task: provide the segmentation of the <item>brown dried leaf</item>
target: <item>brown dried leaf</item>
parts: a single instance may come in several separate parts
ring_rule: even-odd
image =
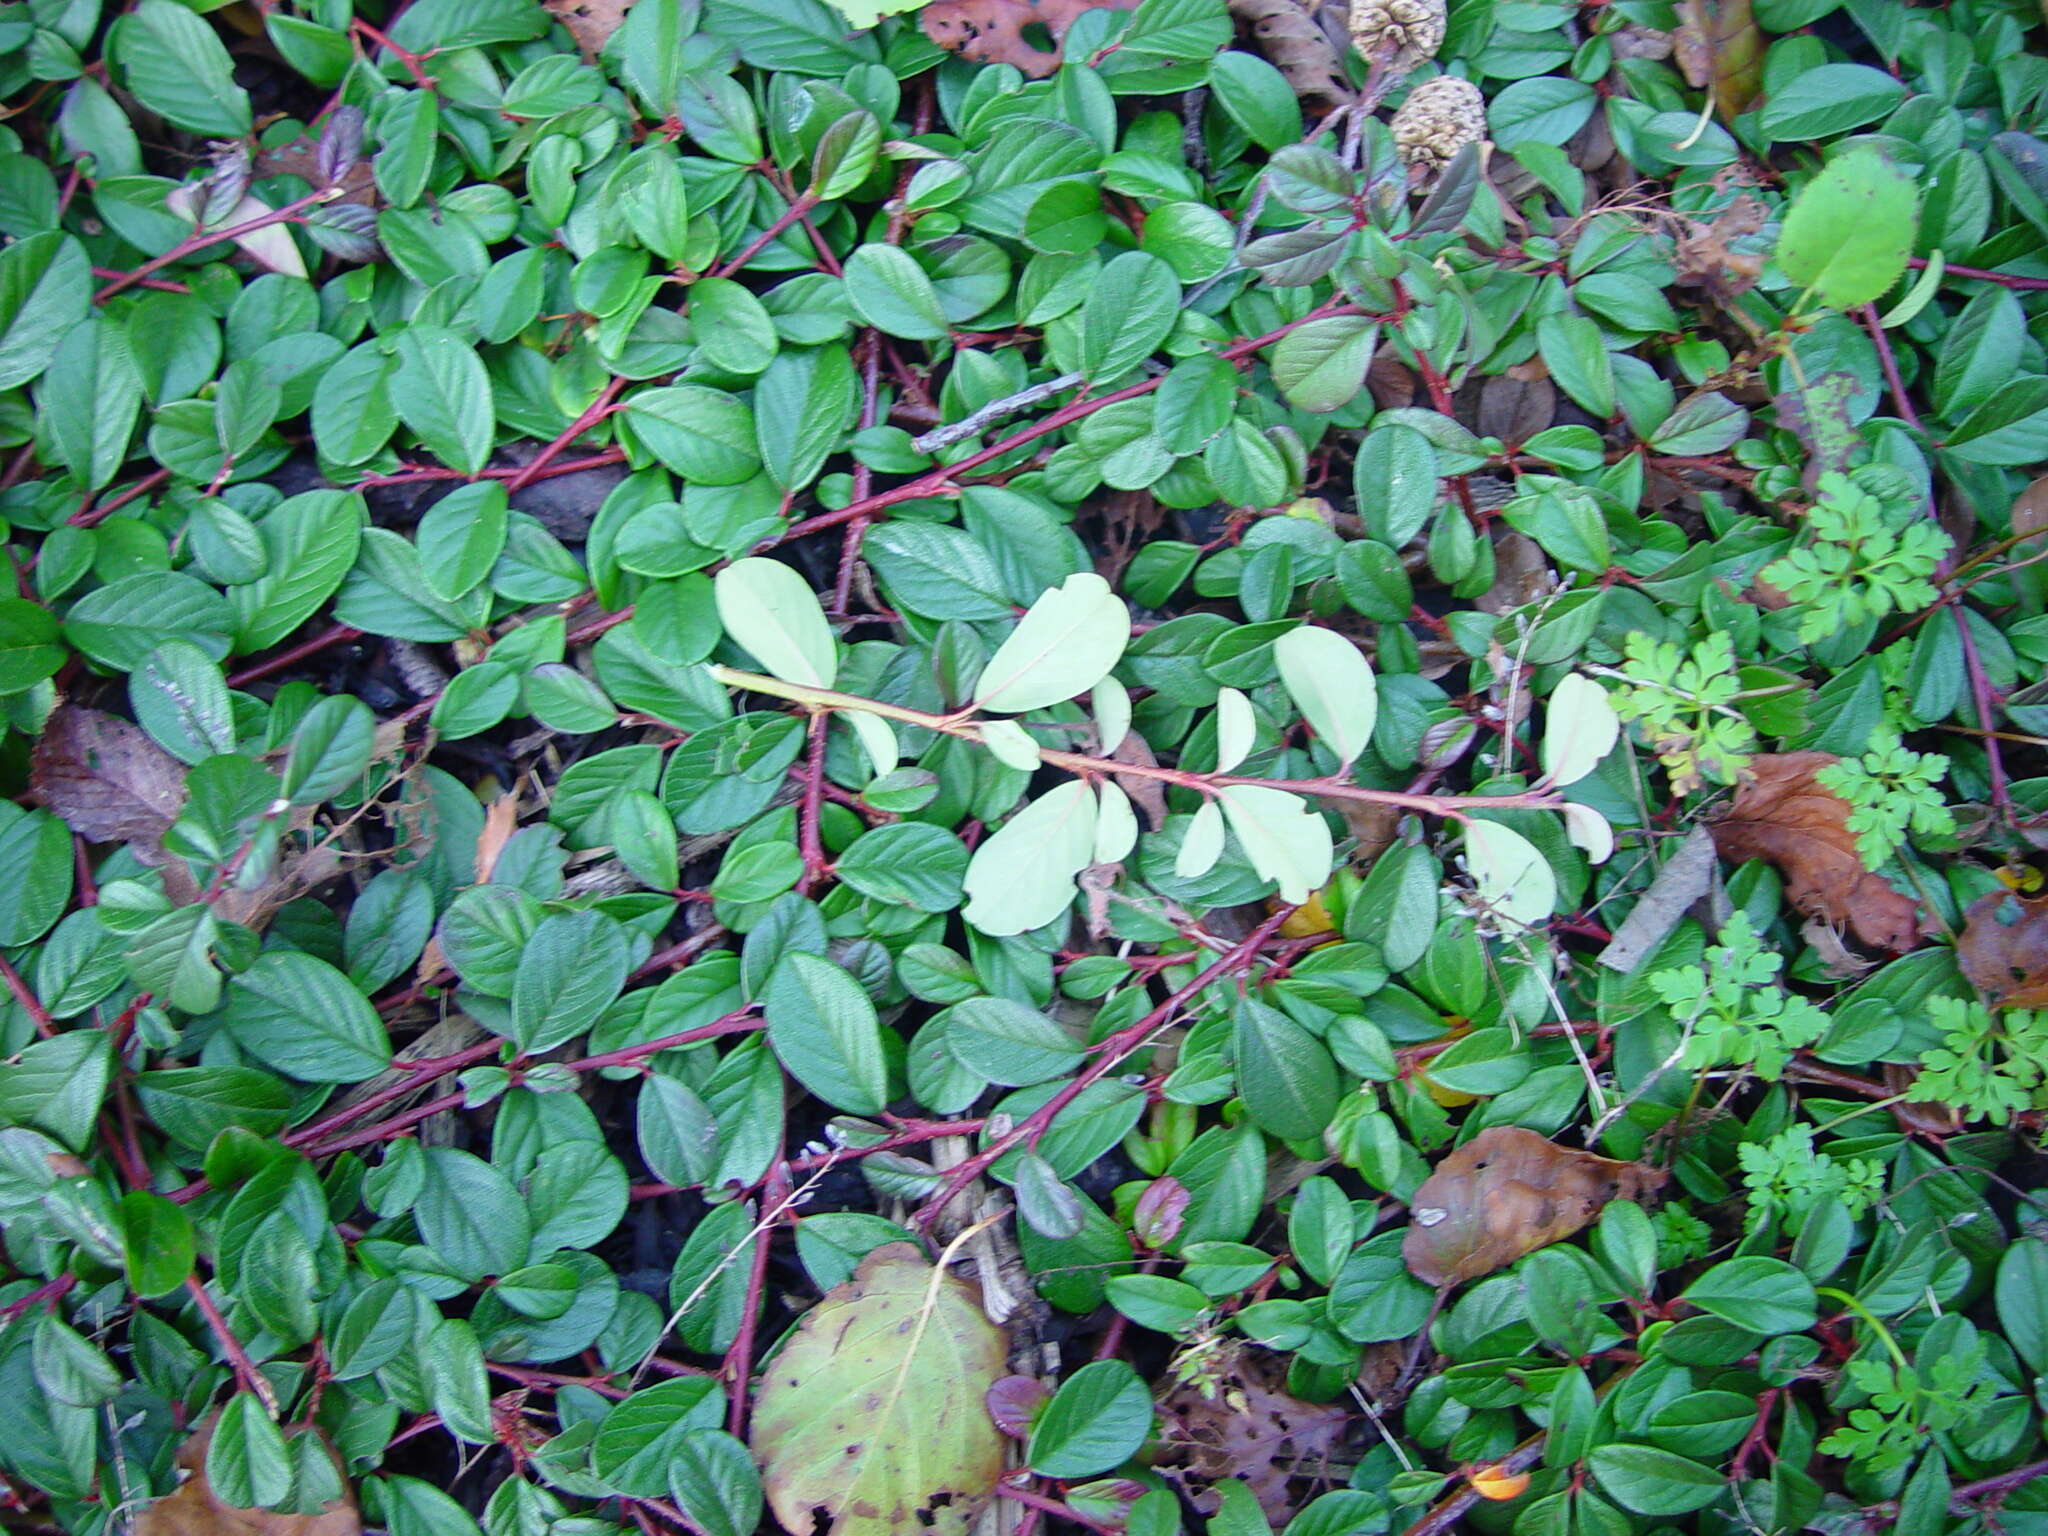
[[[178,1448],[176,1465],[190,1474],[174,1492],[147,1504],[134,1519],[134,1536],[361,1536],[362,1522],[352,1494],[345,1491],[343,1499],[328,1502],[318,1514],[289,1514],[261,1508],[245,1509],[227,1505],[217,1498],[206,1479],[204,1461],[214,1422],[211,1416]]]
[[[920,24],[930,41],[975,63],[1010,63],[1032,79],[1050,75],[1063,61],[1058,45],[1075,19],[1088,10],[1105,8],[1130,9],[1136,0],[931,0],[919,14]],[[1037,47],[1027,34],[1027,28],[1042,28],[1057,45],[1050,51]]]
[[[586,62],[595,62],[604,45],[623,22],[631,0],[542,0],[543,8],[561,22],[574,39]]]
[[[1675,244],[1679,283],[1703,286],[1723,300],[1736,296],[1754,285],[1762,270],[1764,258],[1760,254],[1731,251],[1730,243],[1759,233],[1765,226],[1769,210],[1760,200],[1742,192],[1708,224],[1691,222]]]
[[[1266,1352],[1239,1348],[1203,1373],[1202,1379],[1180,1381],[1160,1402],[1161,1442],[1153,1465],[1183,1488],[1199,1512],[1213,1515],[1220,1501],[1212,1489],[1219,1480],[1236,1477],[1250,1488],[1276,1529],[1287,1524],[1305,1500],[1297,1498],[1293,1485],[1298,1478],[1330,1478],[1326,1463],[1341,1445],[1349,1415],[1338,1405],[1308,1403],[1284,1392],[1285,1366]]]
[[[490,804],[485,813],[484,826],[479,836],[474,861],[475,882],[482,885],[490,881],[498,858],[517,828],[520,810],[520,784],[516,783]]]
[[[1785,879],[1785,894],[1800,911],[1848,929],[1861,944],[1900,952],[1915,947],[1923,936],[1919,906],[1864,866],[1847,823],[1851,805],[1816,781],[1815,772],[1839,761],[1834,755],[1817,751],[1755,756],[1732,804],[1711,829],[1719,856],[1733,864],[1760,857],[1776,865]]]
[[[67,703],[54,711],[32,754],[30,790],[40,803],[90,842],[126,842],[153,849],[183,806],[185,769],[140,728],[111,714]]]
[[[1957,961],[1963,976],[1995,1002],[2008,1007],[2048,1008],[2048,895],[2030,900],[2005,890],[1981,897],[1969,906],[1956,946]]]
[[[1762,81],[1763,38],[1753,18],[1750,0],[1679,0],[1676,10],[1682,24],[1673,36],[1674,54],[1687,81],[1698,89],[1711,87],[1716,113],[1727,123],[1754,104]]]
[[[1591,1222],[1611,1199],[1637,1200],[1661,1187],[1667,1177],[1663,1170],[1566,1149],[1525,1128],[1490,1127],[1443,1159],[1410,1199],[1411,1221],[1403,1241],[1403,1256],[1411,1273],[1432,1286],[1450,1286],[1490,1273],[1535,1250],[1566,1239]]]
[[[1248,26],[1260,52],[1280,71],[1298,96],[1307,101],[1347,101],[1352,95],[1337,48],[1301,0],[1230,0],[1229,9],[1235,19]]]

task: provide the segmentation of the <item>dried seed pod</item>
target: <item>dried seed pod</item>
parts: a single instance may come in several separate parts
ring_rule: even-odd
[[[1482,140],[1486,133],[1485,105],[1480,90],[1470,82],[1453,76],[1438,76],[1416,86],[1393,117],[1390,127],[1403,162],[1411,167],[1431,174],[1443,168],[1464,145]]]
[[[1361,56],[1370,61],[1379,61],[1395,76],[1403,75],[1435,55],[1445,36],[1446,14],[1445,0],[1351,0],[1348,22],[1351,39]]]

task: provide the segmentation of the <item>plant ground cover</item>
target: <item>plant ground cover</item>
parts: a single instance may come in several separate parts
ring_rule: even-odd
[[[0,1525],[35,1536],[537,1536],[1105,1532],[1133,1536],[1629,1536],[1654,1532],[2048,1536],[2048,1163],[2048,687],[2048,62],[2033,1],[1436,0],[934,0],[909,15],[841,14],[813,0],[31,0],[0,4],[0,505],[14,594],[0,599]]]

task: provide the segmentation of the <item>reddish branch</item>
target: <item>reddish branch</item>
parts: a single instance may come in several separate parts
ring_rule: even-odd
[[[1178,1013],[1181,1007],[1216,981],[1248,968],[1294,908],[1284,905],[1250,933],[1142,1018],[1111,1035],[1094,1048],[1094,1060],[1049,1100],[1008,1133],[956,1166],[912,1219],[915,1225],[926,1228],[965,1188],[1008,1151],[1028,1142],[1034,1146],[1052,1122],[1083,1090],[1107,1074]]]

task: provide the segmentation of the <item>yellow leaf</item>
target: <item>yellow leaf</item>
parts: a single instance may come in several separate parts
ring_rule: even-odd
[[[935,1269],[914,1244],[893,1242],[871,1252],[851,1277],[811,1309],[765,1373],[752,1422],[751,1447],[762,1468],[764,1490],[776,1519],[797,1536],[963,1536],[992,1497],[1003,1463],[1003,1440],[985,1405],[986,1392],[1006,1371],[1004,1335],[983,1312],[975,1288],[950,1272]]]

